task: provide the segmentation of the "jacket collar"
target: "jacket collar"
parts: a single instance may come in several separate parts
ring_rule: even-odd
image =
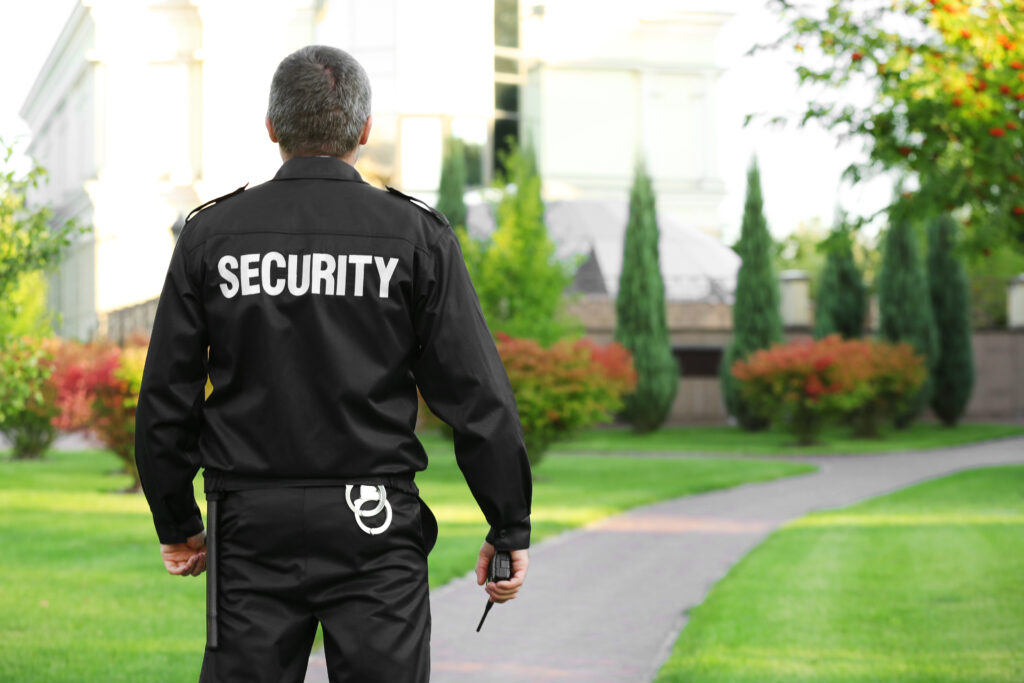
[[[290,159],[283,164],[275,175],[273,180],[311,179],[325,179],[364,182],[356,169],[346,162],[336,157],[320,156],[298,156]]]

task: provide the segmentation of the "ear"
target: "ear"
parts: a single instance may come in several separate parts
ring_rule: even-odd
[[[278,143],[278,139],[274,130],[273,125],[269,117],[265,117],[265,123],[271,142]]]
[[[372,115],[369,115],[364,125],[359,142],[360,145],[364,145],[367,143],[372,125]],[[269,126],[269,120],[268,123]]]

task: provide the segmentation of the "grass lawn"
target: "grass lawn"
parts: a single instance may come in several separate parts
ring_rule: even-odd
[[[556,450],[565,452],[582,451],[663,451],[768,455],[845,454],[888,452],[948,447],[1024,434],[1024,425],[988,423],[963,423],[954,428],[948,428],[936,423],[915,422],[906,430],[886,430],[879,439],[853,438],[847,428],[827,427],[821,435],[821,443],[813,446],[795,446],[793,436],[783,431],[747,432],[730,426],[693,426],[664,428],[650,434],[638,435],[629,430],[617,429],[592,430],[555,445]]]
[[[38,462],[0,461],[0,681],[184,681],[198,678],[205,634],[205,577],[172,577],[165,572],[158,556],[158,541],[143,497],[112,492],[129,484],[126,475],[112,473],[119,461],[103,451],[52,452]],[[617,457],[550,457],[538,468],[533,513],[536,540],[637,505],[696,492],[807,472],[813,468],[789,463],[718,459],[632,459]],[[440,520],[440,539],[430,557],[431,586],[436,586],[471,570],[487,528],[456,466],[449,445],[439,438],[423,439],[431,455],[430,469],[416,478],[423,496]],[[196,479],[197,499],[205,510],[201,476]],[[466,619],[477,620],[476,611]]]
[[[704,603],[695,609],[657,681],[763,682],[960,681],[967,683],[1024,681],[1024,465],[972,470],[922,484],[838,510],[812,514],[782,527],[741,561],[713,589]]]

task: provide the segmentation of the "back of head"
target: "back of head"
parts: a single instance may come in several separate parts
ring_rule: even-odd
[[[322,154],[343,157],[358,146],[363,127],[370,114],[371,91],[368,77],[362,66],[345,51],[327,46],[312,45],[300,49],[286,57],[279,65],[273,77],[267,114],[282,150],[293,156]]]

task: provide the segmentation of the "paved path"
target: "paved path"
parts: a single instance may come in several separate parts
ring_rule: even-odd
[[[590,683],[618,681],[649,682],[668,655],[690,609],[702,602],[711,587],[734,563],[782,523],[820,509],[839,507],[963,469],[1009,463],[1024,463],[1024,438],[1014,438],[980,445],[914,453],[788,458],[820,466],[816,473],[700,494],[646,506],[549,539],[531,549],[531,570],[520,598],[493,609],[481,634],[474,631],[486,599],[469,574],[432,592],[432,682],[495,681],[583,681]],[[322,653],[313,653],[306,683],[327,683]]]

